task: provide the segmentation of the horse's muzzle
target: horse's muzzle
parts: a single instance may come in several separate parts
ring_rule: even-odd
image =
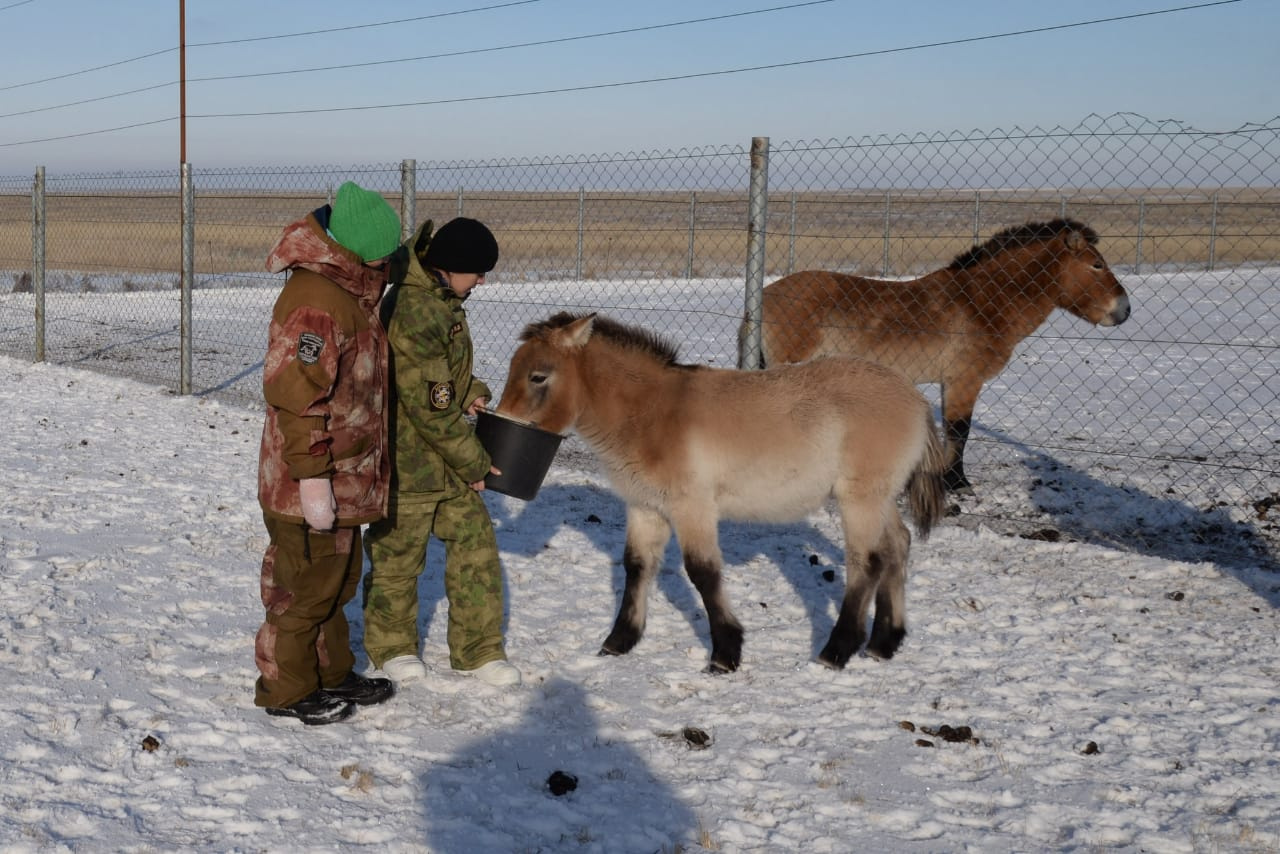
[[[1123,294],[1117,299],[1115,304],[1099,323],[1102,326],[1114,326],[1122,324],[1129,318],[1131,310],[1129,298],[1127,294]]]

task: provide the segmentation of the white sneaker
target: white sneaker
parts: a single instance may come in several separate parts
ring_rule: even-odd
[[[522,679],[520,670],[505,660],[493,660],[474,670],[468,671],[463,671],[464,674],[473,676],[489,685],[500,687],[519,685]]]
[[[396,684],[411,682],[424,679],[429,675],[426,667],[422,660],[416,656],[410,655],[401,655],[393,658],[383,663],[381,671]]]

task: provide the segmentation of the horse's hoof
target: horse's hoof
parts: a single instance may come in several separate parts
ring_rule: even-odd
[[[866,652],[869,656],[881,660],[889,660],[895,655],[907,633],[905,628],[892,628],[884,629],[876,627],[873,631],[871,639],[867,644]]]
[[[855,653],[862,645],[863,639],[858,637],[853,644],[842,643],[835,639],[831,639],[820,653],[817,660],[826,667],[838,671],[843,670]]]
[[[843,670],[848,659],[843,663],[842,663],[831,660],[824,655],[820,655],[817,660],[819,664],[831,670],[839,672]]]
[[[627,628],[619,629],[615,627],[606,637],[602,643],[601,654],[606,655],[622,655],[631,651],[637,644],[641,637],[641,633]]]
[[[706,672],[712,675],[723,675],[738,671],[739,664],[728,664],[712,661],[706,669]]]

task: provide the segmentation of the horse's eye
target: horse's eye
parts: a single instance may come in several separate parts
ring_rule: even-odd
[[[1100,271],[1105,270],[1105,264],[1101,261],[1095,261],[1093,265],[1093,269]]]
[[[529,380],[532,385],[540,385],[545,383],[547,379],[547,374],[535,372],[529,375]]]

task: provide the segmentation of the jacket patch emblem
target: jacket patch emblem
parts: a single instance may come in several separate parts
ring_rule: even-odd
[[[454,398],[454,389],[452,381],[431,384],[429,391],[429,399],[432,410],[441,411],[448,409]]]
[[[463,327],[461,321],[452,325],[449,332],[449,336],[451,340],[457,336],[458,334],[462,332]]]
[[[297,359],[307,365],[316,364],[324,348],[324,340],[318,335],[311,332],[304,332],[299,336],[297,354]]]

